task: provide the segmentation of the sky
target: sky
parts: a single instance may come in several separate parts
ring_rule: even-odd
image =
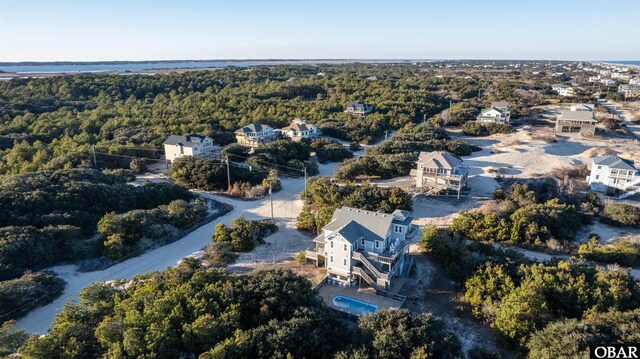
[[[0,62],[33,61],[75,61],[217,59],[537,59],[578,60],[640,60],[640,0],[307,0],[180,0],[0,0]]]

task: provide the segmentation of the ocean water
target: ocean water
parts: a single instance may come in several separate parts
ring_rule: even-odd
[[[84,72],[89,73],[116,71],[134,71],[160,69],[208,68],[219,67],[237,66],[241,67],[267,64],[263,62],[247,61],[171,61],[167,62],[135,62],[89,63],[45,63],[15,64],[0,63],[0,70],[5,72],[14,73],[80,73]]]
[[[604,61],[602,62],[614,64],[627,65],[640,66],[640,61],[628,60],[624,61]]]

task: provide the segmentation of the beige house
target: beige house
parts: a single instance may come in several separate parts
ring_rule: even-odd
[[[165,158],[168,163],[172,163],[175,159],[186,156],[201,157],[214,157],[218,155],[220,150],[219,146],[214,145],[213,140],[209,137],[197,134],[191,134],[186,136],[170,135],[163,143],[165,154]]]
[[[597,121],[594,118],[594,113],[589,111],[564,111],[558,116],[555,129],[556,133],[580,133],[586,135],[594,135],[595,133]]]
[[[285,127],[280,130],[281,133],[295,141],[298,141],[304,139],[308,139],[316,137],[320,135],[320,132],[317,126],[306,122],[304,119],[296,118],[289,126]]]
[[[235,131],[236,139],[238,144],[250,147],[258,147],[263,144],[271,141],[275,139],[277,134],[272,127],[258,123],[254,123],[243,127]]]
[[[466,185],[468,178],[468,167],[464,165],[462,159],[450,153],[442,151],[435,151],[433,152],[421,152],[417,164],[417,168],[412,170],[410,175],[415,178],[416,188],[425,193],[437,194],[444,191],[447,193],[450,191],[456,191],[459,199],[461,191]]]
[[[314,239],[315,248],[305,251],[306,258],[316,261],[319,266],[324,266],[327,271],[327,282],[350,287],[366,283],[373,288],[387,291],[391,290],[397,277],[406,277],[413,262],[407,254],[410,240],[416,232],[411,223],[413,219],[409,211],[397,210],[390,214],[347,207],[342,207],[335,211],[329,223],[322,229],[322,233]]]
[[[574,96],[575,94],[575,89],[572,87],[568,85],[562,84],[555,84],[553,85],[552,86],[552,90],[556,92],[561,96],[567,97],[570,96]]]

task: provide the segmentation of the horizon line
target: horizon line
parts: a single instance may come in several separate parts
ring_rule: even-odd
[[[640,59],[604,60],[562,59],[523,59],[491,58],[232,58],[230,59],[160,59],[138,60],[93,60],[89,61],[77,60],[26,61],[0,61],[0,65],[55,64],[86,64],[109,63],[152,63],[175,62],[267,62],[290,61],[321,62],[338,61],[369,62],[417,62],[458,61],[541,61],[568,62],[620,62],[627,61],[638,62]]]

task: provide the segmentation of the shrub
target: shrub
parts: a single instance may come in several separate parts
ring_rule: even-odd
[[[345,159],[352,158],[353,154],[350,150],[346,148],[340,143],[329,139],[323,138],[313,139],[311,142],[311,146],[315,153],[317,158],[320,163],[337,162],[341,162]]]
[[[230,242],[234,252],[242,252],[252,250],[256,245],[264,243],[264,238],[270,235],[278,230],[278,226],[274,222],[263,220],[264,221],[246,220],[244,216],[239,216],[231,221],[228,227],[221,223],[217,225],[212,238],[213,242]]]
[[[17,318],[42,305],[49,303],[62,294],[66,283],[61,279],[51,275],[43,273],[27,273],[20,277],[15,279],[0,282],[0,313],[4,316],[0,317],[0,322],[12,319]]]
[[[618,226],[640,227],[640,207],[628,204],[609,201],[605,203],[603,215],[602,217],[603,221],[611,225]]]
[[[615,263],[626,266],[640,266],[640,237],[627,237],[615,238],[608,244],[598,244],[597,238],[593,237],[588,243],[579,244],[578,254],[583,257],[592,260],[607,263]]]
[[[212,266],[217,267],[223,267],[233,263],[238,256],[232,251],[232,247],[231,243],[227,242],[211,242],[205,247],[204,251],[204,255],[205,263]]]

